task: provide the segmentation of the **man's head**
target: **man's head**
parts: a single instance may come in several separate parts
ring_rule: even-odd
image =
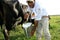
[[[27,0],[27,2],[29,6],[29,7],[33,8],[35,3],[35,0]]]

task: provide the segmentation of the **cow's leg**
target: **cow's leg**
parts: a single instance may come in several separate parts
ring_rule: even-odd
[[[9,40],[9,32],[6,28],[4,24],[2,27],[3,34],[4,36],[4,40]]]
[[[5,40],[9,40],[9,33],[7,29],[4,29],[3,32],[5,39]]]
[[[2,30],[2,26],[1,24],[1,28]]]

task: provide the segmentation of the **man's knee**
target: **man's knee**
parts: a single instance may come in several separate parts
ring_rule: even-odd
[[[49,32],[45,32],[47,33],[44,33],[45,39],[48,40],[46,39],[50,40],[51,38],[51,36]]]

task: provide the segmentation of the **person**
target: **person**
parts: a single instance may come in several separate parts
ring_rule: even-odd
[[[33,35],[36,29],[36,34],[37,40],[41,40],[42,35],[44,32],[45,40],[51,40],[51,36],[49,30],[49,23],[48,19],[49,21],[48,15],[46,11],[43,7],[39,6],[41,5],[37,3],[36,0],[27,0],[28,7],[27,10],[28,11],[31,13],[31,19],[34,19],[34,26],[31,32],[31,35]],[[42,34],[42,32],[43,32],[43,33]]]

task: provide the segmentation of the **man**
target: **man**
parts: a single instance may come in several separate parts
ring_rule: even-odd
[[[36,29],[36,34],[37,40],[41,40],[42,35],[44,32],[45,39],[47,40],[51,40],[51,37],[49,31],[49,25],[48,21],[49,19],[47,14],[45,10],[34,0],[27,0],[28,6],[27,12],[28,10],[31,14],[31,19],[34,19],[34,26],[31,32],[31,35],[33,35]],[[43,30],[43,33],[42,32]]]

